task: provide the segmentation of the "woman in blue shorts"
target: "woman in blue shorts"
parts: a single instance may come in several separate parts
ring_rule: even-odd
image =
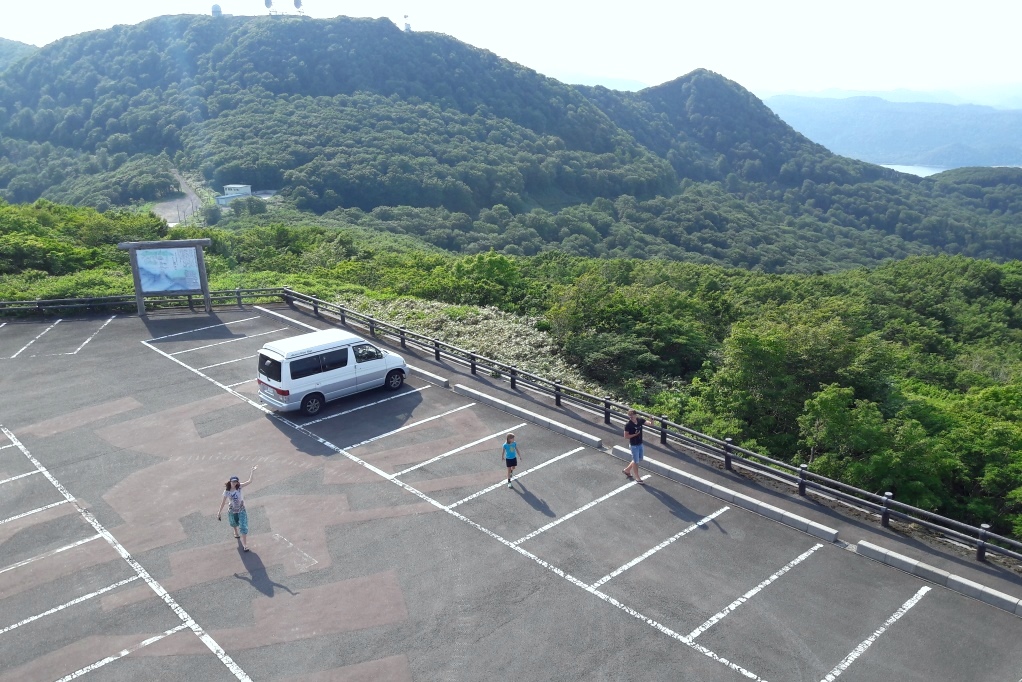
[[[506,442],[503,446],[503,455],[507,469],[507,487],[512,489],[512,478],[513,472],[518,463],[518,457],[520,453],[513,433],[507,435]]]
[[[248,481],[242,483],[238,476],[232,476],[226,483],[217,517],[219,522],[225,504],[229,503],[228,510],[229,525],[234,529],[235,539],[240,539],[245,552],[250,551],[247,545],[248,525],[248,519],[242,493],[242,488],[250,484],[257,466],[253,466]]]

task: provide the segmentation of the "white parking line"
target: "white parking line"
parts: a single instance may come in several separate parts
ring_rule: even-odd
[[[4,568],[0,570],[0,574],[16,569],[34,562],[38,560],[44,559],[74,548],[82,545],[102,537],[99,533],[88,538],[80,540],[68,545],[55,549],[25,560]]]
[[[50,504],[3,520],[0,520],[0,525],[37,513],[41,512],[68,502],[68,500],[61,500],[61,501]]]
[[[803,561],[824,545],[817,544],[787,564],[778,571],[730,604],[723,610],[713,616],[688,634],[685,638],[691,641],[728,615],[752,597],[792,568]]]
[[[156,341],[188,334],[224,326],[235,324],[252,320],[259,319],[260,316],[253,316],[255,317],[246,318],[225,323],[217,324],[176,333],[153,338],[146,341],[146,343]]]
[[[81,350],[96,336],[108,325],[115,319],[116,315],[109,318],[102,326],[82,343],[76,350],[69,354],[73,355],[78,353]]]
[[[136,580],[140,577],[135,575],[128,578],[86,595],[77,598],[66,603],[48,610],[35,616],[30,617],[0,630],[1,635],[47,616],[106,593]]]
[[[704,525],[729,509],[729,507],[725,506],[691,525],[663,542],[615,570],[592,584],[592,588],[597,588],[656,553],[697,528]]]
[[[142,341],[147,347],[228,392],[275,419],[381,477],[392,482],[430,504],[464,522],[571,583],[649,626],[755,682],[764,682],[760,677],[699,644],[686,640],[678,633],[636,611],[552,565],[441,503],[380,469],[260,404],[230,389],[165,352]],[[574,452],[585,448],[578,448]]]
[[[523,556],[528,558],[560,577],[653,628],[755,682],[766,682],[757,675],[735,663],[718,655],[710,649],[686,639],[678,633],[637,611],[543,560],[533,554],[457,512],[444,507],[440,503],[414,488],[396,479],[391,479],[395,483],[424,500],[438,507]],[[357,459],[339,449],[340,453],[354,460]],[[379,472],[375,467],[362,463],[366,467]]]
[[[149,638],[130,648],[123,650],[116,655],[105,658],[60,679],[56,682],[68,682],[119,659],[182,630],[187,627],[184,623],[159,635]]]
[[[12,355],[10,359],[14,359],[35,342],[62,321],[62,319],[59,319],[51,325],[46,329],[30,341],[13,355]]]
[[[343,449],[350,450],[376,441],[400,432],[449,415],[461,410],[469,408],[477,404],[473,402],[434,416],[417,421],[377,436],[349,446]],[[393,475],[387,474],[388,479]]]
[[[824,677],[822,682],[832,682],[843,672],[863,653],[871,646],[873,642],[917,603],[921,600],[926,593],[932,589],[928,586],[924,586],[918,590],[916,594],[902,605],[888,620],[869,637],[861,643],[829,673]]]
[[[301,426],[309,426],[331,419],[346,415],[356,411],[360,410],[403,397],[410,394],[426,390],[431,387],[427,385],[423,387],[413,389],[363,405],[307,422],[303,422]]]
[[[321,329],[294,319],[275,311],[259,306],[253,306],[253,308],[267,314],[283,319],[292,323],[303,327],[312,331],[323,331]]]
[[[14,447],[13,444],[8,444],[6,445],[0,446],[0,450],[6,449],[12,447]]]
[[[32,471],[11,477],[0,481],[0,485],[29,476],[39,473],[38,471]],[[1,447],[0,449],[4,449],[9,447],[13,447],[13,444]]]
[[[637,485],[637,481],[631,481],[599,498],[540,528],[512,543],[512,545],[516,546],[585,511],[599,503],[606,500],[631,487]],[[649,473],[640,480],[645,480],[649,478]]]
[[[232,360],[231,360],[214,364],[199,368],[200,371],[221,366],[255,358],[259,354],[254,354]]]
[[[526,426],[527,423],[521,423],[513,426],[508,429],[503,429],[497,432],[439,455],[394,474],[395,477],[398,477],[459,452],[492,439],[506,435],[510,431]]]
[[[238,337],[210,344],[171,353],[170,355],[177,355],[217,346],[270,334],[290,329],[288,328],[280,328],[264,332]]]
[[[227,387],[230,388],[234,388],[238,386],[256,381],[256,379],[255,378],[251,378],[243,381],[228,385]]]
[[[90,511],[80,505],[74,497],[25,447],[10,430],[0,425],[0,430],[50,482],[65,499],[53,505],[69,502],[73,504],[81,515],[117,552],[149,586],[175,613],[184,623],[172,632],[188,626],[237,678],[243,682],[251,682],[250,678],[216,642],[209,634],[205,632],[173,598],[127,551],[98,521]],[[80,671],[72,675],[84,674]]]
[[[516,480],[528,474],[585,449],[584,447],[579,447],[575,449],[546,461],[538,465],[513,476],[512,480]],[[503,480],[497,483],[475,493],[446,507],[449,510],[489,492],[493,490],[504,486],[507,482]]]

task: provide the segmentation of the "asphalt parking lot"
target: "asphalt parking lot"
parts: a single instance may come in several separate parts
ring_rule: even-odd
[[[622,463],[608,454],[446,389],[414,373],[399,391],[374,390],[331,403],[317,418],[271,414],[259,405],[253,358],[263,344],[328,324],[290,309],[230,311],[0,322],[0,502],[0,682],[89,678],[109,680],[740,680],[1009,680],[1022,679],[1022,619],[658,476],[640,486],[622,476]],[[234,473],[244,478],[258,466],[245,495],[251,527],[250,552],[241,552],[226,523],[215,520],[225,480]],[[499,446],[513,430],[523,453],[512,489],[507,489]]]

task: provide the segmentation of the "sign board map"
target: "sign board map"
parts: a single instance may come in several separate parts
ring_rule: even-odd
[[[137,251],[137,257],[139,279],[143,293],[158,293],[180,291],[198,291],[202,289],[199,267],[194,246],[184,248],[171,248],[141,249]]]

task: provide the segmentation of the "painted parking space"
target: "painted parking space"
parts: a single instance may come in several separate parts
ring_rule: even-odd
[[[0,330],[0,359],[7,359],[11,360],[55,356],[74,356],[83,353],[106,330],[116,318],[116,314],[101,318],[72,319],[64,318],[53,319],[41,327],[39,323],[18,322],[4,323]]]
[[[50,320],[45,322],[23,321],[8,321],[0,329],[0,359],[7,360],[16,359],[24,355],[42,338],[53,331],[60,323],[56,320]]]

